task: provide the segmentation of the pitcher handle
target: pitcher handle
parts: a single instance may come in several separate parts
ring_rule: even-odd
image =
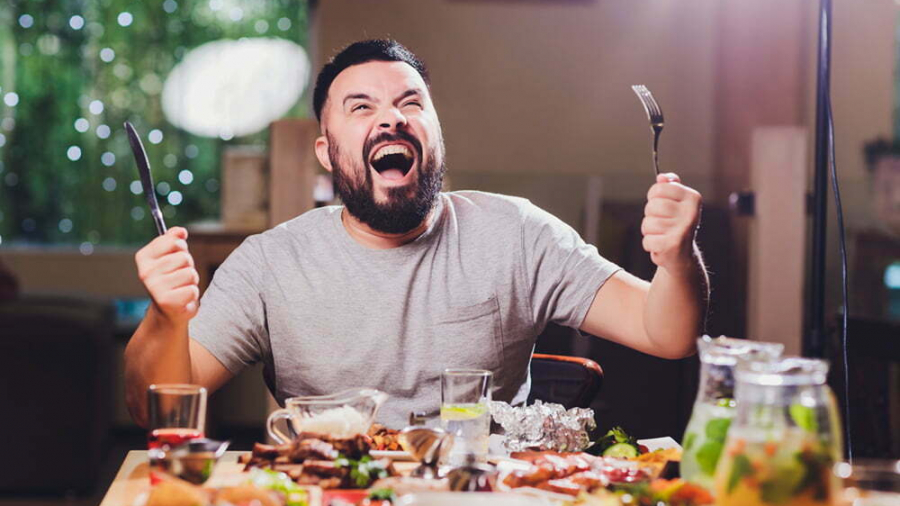
[[[284,433],[276,426],[276,422],[282,419],[287,420],[289,422],[292,417],[292,413],[286,409],[282,408],[275,411],[270,414],[267,420],[267,429],[269,436],[279,444],[286,444],[291,442],[292,438]]]

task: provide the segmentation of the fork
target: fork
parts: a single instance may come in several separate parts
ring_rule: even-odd
[[[653,144],[653,154],[654,168],[657,175],[659,175],[658,154],[658,141],[664,125],[664,120],[662,111],[660,107],[650,91],[645,85],[633,85],[632,90],[636,93],[642,104],[648,117],[650,124],[650,128],[654,135]]]

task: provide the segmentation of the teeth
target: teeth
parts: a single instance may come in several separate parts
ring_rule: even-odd
[[[412,154],[408,148],[405,145],[393,144],[382,147],[378,150],[373,158],[373,162],[379,160],[385,156],[390,155],[397,154],[401,154],[408,158],[412,158]]]

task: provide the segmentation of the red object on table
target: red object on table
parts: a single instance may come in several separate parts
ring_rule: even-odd
[[[330,506],[336,498],[345,503],[356,504],[360,502],[368,496],[368,490],[347,490],[335,489],[333,490],[323,490],[322,495],[322,506]]]
[[[203,431],[191,428],[161,428],[150,431],[148,435],[148,449],[158,448],[163,446],[176,447],[181,445],[191,440],[205,437]]]
[[[148,433],[148,449],[160,448],[164,447],[169,448],[173,448],[181,445],[191,440],[205,437],[203,431],[190,428],[162,428],[153,430]],[[158,475],[151,462],[151,467],[149,475],[151,485],[156,485],[165,479]]]

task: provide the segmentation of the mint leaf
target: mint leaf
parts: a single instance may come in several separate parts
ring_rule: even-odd
[[[742,478],[751,476],[755,473],[751,462],[748,457],[742,454],[738,454],[734,459],[732,466],[731,472],[728,478],[727,487],[727,491],[730,495]]]
[[[724,443],[731,423],[731,419],[725,418],[716,418],[711,420],[707,423],[705,432],[708,439],[714,441],[721,443]]]
[[[697,437],[696,433],[690,432],[691,433],[686,433],[683,439],[683,447],[685,452],[690,451],[696,441],[696,437]]]
[[[789,409],[790,416],[796,425],[808,432],[813,433],[818,432],[818,424],[815,410],[814,408],[795,403],[790,406]]]
[[[700,468],[703,473],[709,476],[714,475],[719,459],[723,450],[724,444],[717,441],[707,440],[698,450],[695,457]]]

